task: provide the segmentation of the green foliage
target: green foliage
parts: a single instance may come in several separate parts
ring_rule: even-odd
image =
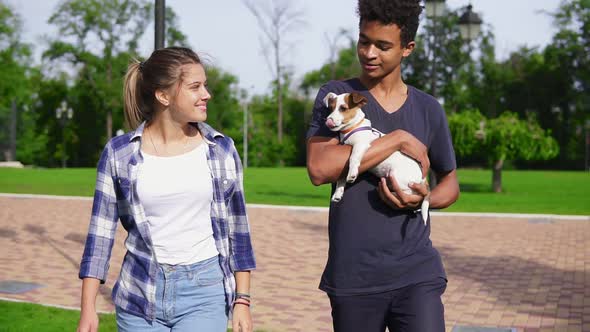
[[[320,69],[309,72],[304,75],[300,88],[307,94],[312,88],[318,88],[322,85],[331,80],[341,80],[351,78],[360,75],[360,66],[357,59],[356,46],[355,42],[351,40],[348,47],[339,50],[337,58],[334,62],[329,62],[323,65]]]
[[[484,128],[485,142],[485,150],[488,154],[491,161],[520,159],[529,160],[545,160],[554,157],[558,154],[559,148],[555,140],[532,119],[527,121],[519,120],[516,114],[509,112],[504,112],[497,118],[488,121],[486,128]]]
[[[30,101],[34,93],[33,82],[30,77],[35,74],[35,70],[31,65],[31,46],[21,42],[22,26],[22,19],[8,6],[0,0],[0,77],[3,77],[0,81],[0,150],[9,150],[10,144],[10,139],[9,135],[12,124],[12,104],[16,106],[17,113],[16,118],[16,125],[21,124],[21,128],[25,122],[30,125],[29,117],[22,115],[22,110]],[[17,129],[17,141],[22,141],[22,133]],[[0,158],[4,159],[4,152]]]
[[[532,116],[527,120],[520,120],[516,114],[511,112],[504,112],[498,118],[488,119],[476,110],[470,110],[449,115],[448,120],[455,150],[459,156],[467,156],[477,153],[484,153],[490,163],[501,161],[522,159],[523,160],[546,160],[555,157],[559,151],[559,147],[548,131],[542,129]]]
[[[243,113],[237,98],[237,85],[238,81],[237,77],[218,68],[211,66],[207,68],[207,80],[212,98],[208,103],[208,107],[209,111],[207,116],[207,123],[214,127],[214,128],[235,139],[240,135],[242,123]]]
[[[485,134],[483,130],[486,120],[480,112],[475,110],[468,110],[461,112],[453,113],[448,116],[448,121],[449,127],[453,141],[453,146],[455,151],[458,156],[465,157],[469,156],[479,151],[484,146]]]

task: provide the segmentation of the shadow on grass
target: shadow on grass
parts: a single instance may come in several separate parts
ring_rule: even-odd
[[[263,195],[275,197],[299,199],[326,199],[327,201],[328,197],[324,194],[308,194],[292,193],[281,191],[259,191],[258,190],[257,195]]]
[[[493,192],[491,186],[491,184],[484,184],[464,183],[459,183],[460,189],[461,192],[478,193],[491,193]]]

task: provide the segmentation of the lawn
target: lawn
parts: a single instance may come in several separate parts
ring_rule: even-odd
[[[461,190],[461,197],[457,203],[444,211],[467,212],[547,213],[556,214],[590,215],[590,176],[589,172],[547,171],[503,171],[503,179],[504,193],[491,193],[491,171],[483,170],[459,169],[458,174]],[[330,185],[315,187],[310,183],[304,168],[248,168],[245,173],[246,198],[248,203],[308,206],[328,206]],[[95,176],[95,169],[18,169],[0,168],[0,192],[11,193],[26,193],[60,195],[91,196],[93,192]]]
[[[3,332],[10,332],[39,331],[50,332],[75,331],[80,315],[80,311],[61,309],[34,304],[5,301],[0,301],[0,331]],[[116,324],[114,314],[99,314],[99,331],[116,331]]]
[[[79,320],[80,312],[76,310],[70,310],[44,306],[35,304],[7,301],[0,300],[0,312],[3,312],[0,316],[0,332],[32,332],[36,331],[51,332],[75,331]],[[99,332],[116,332],[117,328],[114,314],[99,314]],[[265,332],[262,330],[255,330],[255,332]],[[232,332],[231,328],[226,331]]]

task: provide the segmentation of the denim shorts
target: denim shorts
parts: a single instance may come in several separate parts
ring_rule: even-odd
[[[156,319],[151,322],[116,307],[116,318],[118,330],[124,332],[157,331],[197,331],[226,332],[228,324],[228,318],[226,312],[226,303],[223,281],[223,273],[219,264],[219,259],[217,256],[189,265],[172,265],[160,264],[156,280]]]

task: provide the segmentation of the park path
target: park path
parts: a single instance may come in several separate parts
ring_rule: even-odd
[[[449,279],[447,290],[444,296],[447,330],[451,331],[455,326],[512,327],[519,331],[590,331],[590,217],[571,218],[531,216],[527,217],[435,214],[433,218],[432,241],[442,254]],[[267,331],[332,331],[329,300],[317,287],[327,254],[327,212],[322,209],[292,209],[249,206],[249,213],[258,266],[252,279],[253,313],[255,328]],[[0,293],[0,297],[37,303],[78,308],[80,283],[77,274],[92,202],[86,199],[63,199],[0,195],[0,282],[15,281],[36,283],[43,286],[20,294]],[[112,311],[110,291],[116,278],[123,255],[124,230],[119,227],[108,280],[101,288],[97,303],[100,311]]]

